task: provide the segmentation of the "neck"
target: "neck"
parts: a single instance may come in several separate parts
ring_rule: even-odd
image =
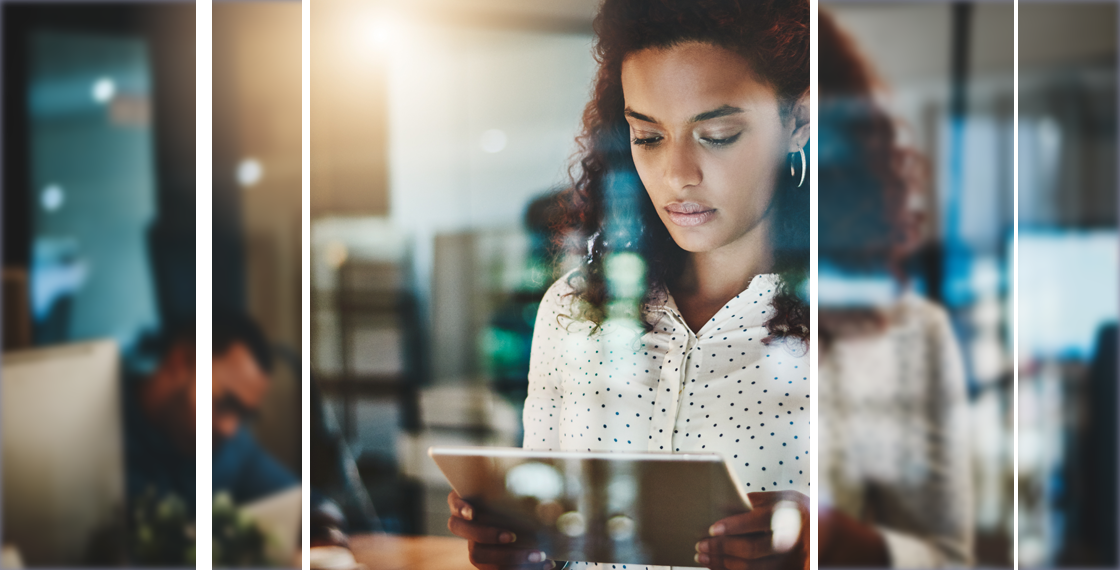
[[[680,303],[681,296],[699,301],[723,304],[745,290],[755,276],[773,271],[773,256],[770,246],[769,223],[762,223],[737,241],[710,252],[689,253],[681,275],[672,290]]]

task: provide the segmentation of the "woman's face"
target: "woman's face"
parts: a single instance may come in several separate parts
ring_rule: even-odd
[[[754,77],[748,61],[730,50],[694,41],[667,49],[647,49],[632,53],[623,62],[621,76],[633,157],[638,173],[663,223],[677,244],[692,253],[710,252],[729,247],[736,249],[766,248],[759,253],[769,252],[767,212],[779,175],[790,176],[786,153],[797,151],[809,138],[807,103],[799,103],[787,121],[782,119],[775,90]]]

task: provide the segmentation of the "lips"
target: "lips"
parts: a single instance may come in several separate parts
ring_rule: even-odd
[[[669,204],[664,208],[670,220],[676,225],[684,227],[692,227],[701,225],[709,221],[714,217],[716,210],[712,208],[693,202],[674,202]]]

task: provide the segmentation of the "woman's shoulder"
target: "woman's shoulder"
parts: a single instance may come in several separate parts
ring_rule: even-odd
[[[567,272],[550,285],[546,291],[542,299],[542,305],[547,304],[566,307],[570,307],[578,296],[578,281],[580,278],[580,268],[577,267]]]
[[[951,320],[947,311],[943,306],[917,293],[907,292],[901,296],[896,306],[895,312],[896,320],[925,331],[933,336],[953,336]]]
[[[546,291],[541,300],[537,315],[537,325],[547,324],[558,326],[567,331],[571,324],[579,320],[580,309],[579,305],[580,285],[580,268],[576,268],[569,271],[556,280]]]

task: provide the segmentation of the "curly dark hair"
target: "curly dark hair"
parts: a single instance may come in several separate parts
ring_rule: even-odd
[[[781,117],[787,119],[799,98],[810,90],[809,0],[605,0],[593,24],[597,38],[593,52],[600,66],[594,82],[592,99],[585,108],[577,162],[573,166],[573,216],[564,223],[591,237],[585,265],[568,279],[577,297],[583,301],[578,317],[602,325],[610,296],[603,264],[609,252],[631,249],[642,255],[647,264],[645,305],[663,304],[670,280],[681,273],[687,253],[674,242],[637,177],[630,145],[621,78],[622,62],[628,54],[648,48],[666,48],[693,41],[722,47],[745,58],[758,78],[776,91]],[[780,176],[770,208],[774,221],[771,236],[775,271],[781,280],[773,301],[774,316],[765,323],[771,338],[792,337],[809,341],[809,310],[801,290],[808,276],[809,252],[809,184],[799,187],[786,176]],[[622,240],[606,233],[605,194],[620,190],[607,188],[618,175],[634,174],[626,188],[639,214],[638,240]]]
[[[903,265],[916,246],[920,216],[908,208],[908,199],[922,190],[928,179],[928,163],[918,151],[899,144],[897,124],[874,96],[881,82],[854,42],[840,29],[827,11],[821,10],[818,17],[819,62],[819,114],[818,131],[819,210],[828,214],[819,218],[820,259],[847,270],[863,271],[888,270],[900,281],[905,280]]]
[[[929,179],[927,160],[918,152],[899,143],[897,124],[874,96],[882,84],[851,38],[841,29],[827,11],[821,9],[818,19],[819,63],[819,84],[818,141],[819,211],[828,213],[818,218],[819,260],[845,272],[889,272],[900,282],[906,282],[905,262],[918,246],[921,215],[907,207],[909,198],[923,190]],[[819,339],[824,350],[829,350],[835,340],[842,336],[882,330],[888,324],[885,315],[876,308],[822,308],[819,315]]]

